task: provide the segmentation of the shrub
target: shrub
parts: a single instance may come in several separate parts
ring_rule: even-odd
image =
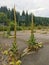
[[[22,30],[22,27],[21,26],[17,26],[17,30]]]
[[[42,29],[42,26],[38,25],[40,26],[37,26],[37,29]]]
[[[4,30],[2,25],[1,27],[0,25],[0,31],[4,31],[2,30],[7,31],[7,26],[4,26]]]

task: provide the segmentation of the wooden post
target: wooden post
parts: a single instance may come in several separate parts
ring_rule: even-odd
[[[16,43],[16,24],[17,26],[16,20],[16,16],[15,5],[14,6],[14,43]]]

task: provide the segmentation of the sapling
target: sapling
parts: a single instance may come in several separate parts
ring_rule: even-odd
[[[12,45],[12,49],[11,47],[10,50],[4,52],[4,54],[8,55],[8,64],[11,65],[20,65],[21,63],[20,59],[19,61],[18,58],[19,60],[19,55],[17,45],[16,41],[17,43],[16,38],[16,27],[17,25],[16,20],[15,9],[15,5],[14,7],[14,41]]]
[[[12,35],[10,33],[10,26],[8,26],[7,33],[8,36]]]
[[[3,22],[3,38],[5,35],[4,24]]]
[[[25,31],[25,23],[22,23],[22,30]]]
[[[7,31],[7,36],[10,36],[11,35],[10,31],[11,32],[10,30],[11,26],[10,24],[10,20],[8,20],[8,24]]]
[[[43,44],[41,43],[37,43],[35,39],[33,31],[34,31],[34,27],[33,18],[33,14],[31,17],[32,22],[31,27],[31,34],[30,38],[28,42],[28,47],[30,50],[34,50],[32,49],[37,50],[42,47],[43,47]]]
[[[36,46],[36,44],[33,31],[34,31],[34,26],[33,19],[33,15],[31,13],[31,21],[32,19],[31,28],[31,35],[29,40],[28,41],[28,48],[32,49],[35,44]]]
[[[17,43],[16,38],[16,33],[17,29],[16,31],[17,24],[16,21],[16,17],[15,13],[16,15],[15,7],[14,5],[14,41],[12,45],[12,49],[11,49],[14,54],[16,54],[18,51],[17,46],[17,44],[16,41]]]

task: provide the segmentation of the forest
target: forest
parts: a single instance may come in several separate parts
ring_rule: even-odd
[[[12,23],[14,19],[13,7],[11,10],[6,7],[5,5],[4,7],[0,7],[0,24],[3,24],[3,22],[6,26],[8,22],[11,22]],[[29,15],[27,10],[25,14],[25,10],[24,12],[23,10],[21,15],[20,12],[17,11],[16,14],[16,20],[18,25],[21,26],[21,25],[30,26],[31,24],[31,15],[30,13]],[[37,26],[37,25],[48,26],[49,24],[49,18],[45,17],[42,17],[36,16],[33,14],[34,25]]]

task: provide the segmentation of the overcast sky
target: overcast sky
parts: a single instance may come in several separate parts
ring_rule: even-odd
[[[16,9],[16,10],[21,12],[22,10],[26,10],[24,11],[28,10],[29,13],[34,13],[34,15],[39,16],[49,17],[49,0],[0,0],[0,8],[2,6],[6,6],[11,9],[12,7],[13,9],[15,3]]]

